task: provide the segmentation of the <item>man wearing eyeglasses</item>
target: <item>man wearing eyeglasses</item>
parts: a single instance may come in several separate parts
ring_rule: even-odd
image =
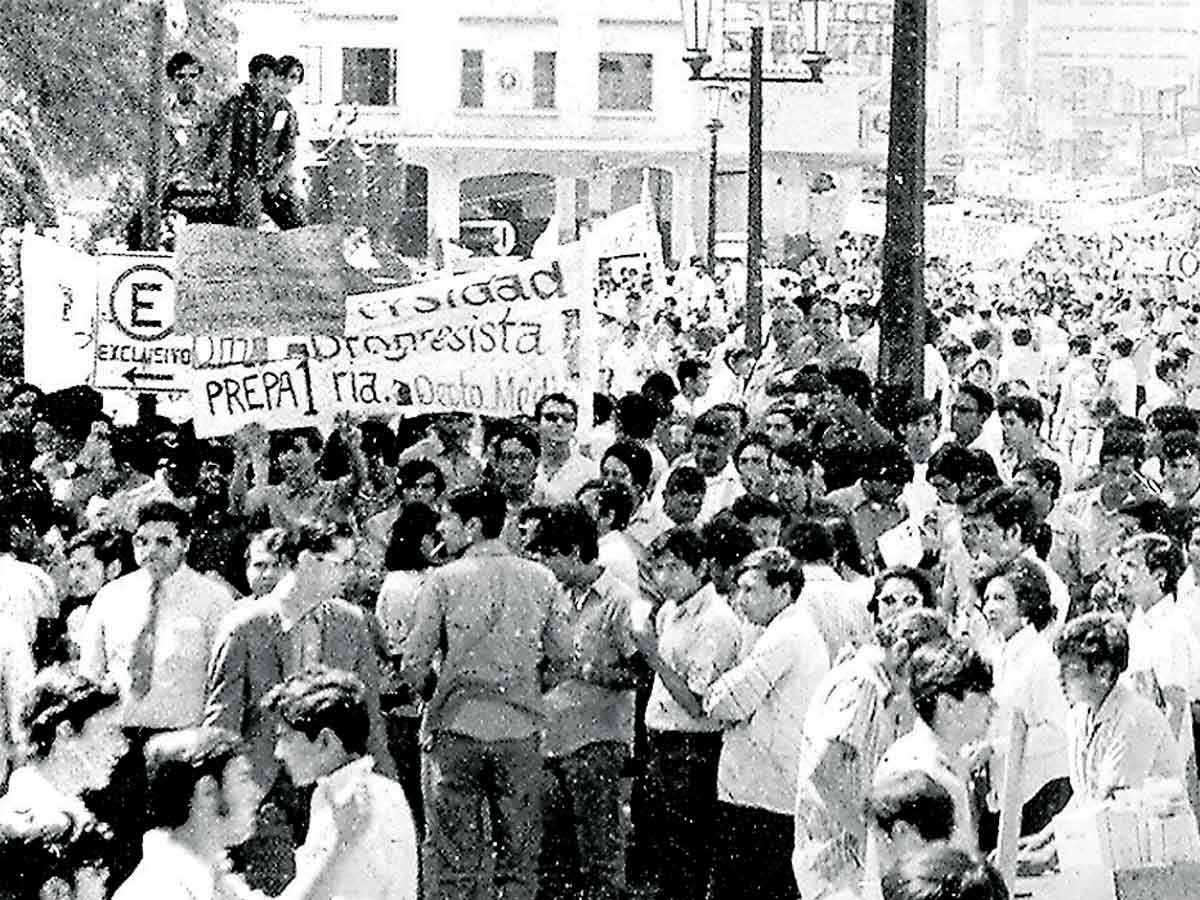
[[[535,416],[541,447],[541,451],[534,483],[534,493],[542,496],[549,503],[562,503],[573,499],[580,488],[599,473],[595,462],[582,455],[575,446],[575,436],[578,423],[578,404],[563,393],[551,393],[540,398],[535,406]]]

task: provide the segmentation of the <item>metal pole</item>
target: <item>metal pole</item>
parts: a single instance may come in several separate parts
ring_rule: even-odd
[[[707,261],[709,274],[715,277],[716,267],[717,200],[718,156],[718,136],[720,128],[718,122],[711,122],[708,127],[710,132],[710,141],[708,197],[707,242]]]
[[[924,252],[925,130],[926,123],[925,86],[927,24],[925,0],[897,0],[895,10],[888,162],[886,227],[883,247],[880,322],[881,331],[879,373],[881,410],[899,410],[905,400],[923,396],[925,303],[923,274]]]
[[[762,195],[763,79],[764,27],[760,24],[751,27],[751,47],[749,91],[748,220],[747,226],[746,293],[746,318],[745,331],[747,348],[757,356],[762,347],[762,283],[761,262],[763,242],[762,227]]]
[[[150,8],[151,22],[150,49],[149,55],[150,73],[148,97],[149,113],[149,130],[145,172],[144,196],[142,214],[142,242],[144,250],[158,250],[161,244],[162,230],[161,206],[163,189],[162,164],[162,150],[165,133],[164,109],[165,99],[165,74],[164,69],[166,14],[165,6],[162,0],[157,0]]]

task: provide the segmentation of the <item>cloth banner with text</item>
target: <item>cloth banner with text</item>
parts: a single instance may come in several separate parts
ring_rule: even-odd
[[[94,365],[98,267],[96,258],[38,235],[26,234],[22,239],[20,258],[24,312],[23,332],[25,380],[47,392],[89,383]]]

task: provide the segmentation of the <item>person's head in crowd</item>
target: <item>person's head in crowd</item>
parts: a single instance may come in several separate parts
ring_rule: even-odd
[[[1019,556],[1032,546],[1039,523],[1036,510],[1036,502],[1032,492],[1015,485],[1004,485],[988,492],[973,501],[965,508],[962,524],[962,538],[968,552],[974,561],[978,571],[982,574]]]
[[[723,359],[728,369],[741,378],[745,378],[749,373],[754,361],[754,355],[749,349],[743,346],[734,346],[725,351]]]
[[[868,302],[848,303],[844,309],[849,334],[852,339],[860,337],[872,328],[876,319],[876,309]]]
[[[895,566],[884,571],[876,577],[873,594],[868,603],[868,610],[876,622],[883,623],[910,609],[936,609],[936,597],[930,577],[923,569],[907,566]]]
[[[786,514],[781,506],[767,497],[750,494],[745,494],[735,499],[726,512],[749,528],[759,549],[779,545],[783,524]]]
[[[542,448],[548,451],[563,451],[569,447],[574,436],[578,420],[578,404],[564,393],[551,393],[540,398],[535,405],[535,418]]]
[[[578,489],[576,496],[577,500],[592,518],[600,536],[613,532],[622,532],[627,528],[637,505],[637,500],[630,485],[625,480],[609,477],[603,477],[590,480]]]
[[[1035,512],[1039,522],[1044,522],[1061,495],[1062,487],[1062,475],[1060,467],[1054,460],[1039,457],[1021,464],[1014,473],[1013,482],[1031,492],[1035,502]]]
[[[872,386],[870,378],[863,370],[854,367],[840,366],[833,367],[826,373],[825,378],[830,388],[826,395],[833,397],[841,397],[855,406],[860,411],[869,413],[872,409]]]
[[[691,452],[696,468],[708,479],[720,474],[729,463],[732,448],[730,443],[731,435],[728,421],[719,414],[710,410],[697,418],[693,428],[691,442]]]
[[[735,587],[732,596],[732,607],[751,624],[762,627],[768,625],[798,598],[804,586],[804,575],[799,562],[787,551],[780,547],[770,547],[757,550],[745,558],[738,567]]]
[[[725,421],[729,435],[729,445],[731,450],[746,432],[749,426],[749,415],[744,406],[731,402],[720,402],[710,407],[709,411]]]
[[[281,480],[291,485],[306,486],[315,482],[317,478],[317,466],[321,458],[323,447],[323,442],[320,431],[315,428],[291,428],[271,432],[269,440],[270,463],[273,471],[278,471]]]
[[[438,533],[439,514],[427,504],[417,502],[404,505],[393,525],[384,557],[384,567],[388,572],[405,571],[422,571],[437,563],[441,546],[441,539]]]
[[[1126,429],[1111,429],[1104,432],[1101,443],[1099,477],[1101,488],[1101,499],[1109,509],[1116,509],[1130,498],[1137,484],[1137,476],[1144,459],[1144,440],[1140,434]]]
[[[235,452],[226,444],[212,441],[198,443],[195,451],[196,467],[195,493],[198,513],[203,514],[208,511],[219,512],[228,508],[229,498],[229,486],[235,463]]]
[[[760,432],[749,432],[739,441],[733,456],[734,464],[743,486],[748,494],[759,497],[769,498],[775,490],[770,463],[773,450],[772,443],[768,436]]]
[[[289,552],[294,552],[292,563],[297,583],[304,586],[311,596],[340,597],[347,581],[350,563],[356,552],[355,539],[344,527],[322,519],[300,519],[289,531],[289,540],[285,546]]]
[[[1114,587],[1120,599],[1135,609],[1148,610],[1165,597],[1173,595],[1186,567],[1186,560],[1183,550],[1172,538],[1160,533],[1147,533],[1133,536],[1124,541],[1116,551],[1116,565],[1113,573]]]
[[[899,859],[894,867],[882,875],[881,886],[883,900],[1009,900],[1009,891],[1000,873],[986,860],[951,845],[941,844]]]
[[[507,497],[526,499],[532,491],[541,454],[541,444],[536,433],[531,428],[513,422],[497,432],[491,446],[492,465],[498,485]]]
[[[246,580],[252,596],[261,597],[271,592],[288,572],[295,567],[297,553],[293,538],[285,528],[269,528],[251,536],[246,551]]]
[[[820,348],[835,344],[840,338],[840,328],[842,316],[842,310],[838,303],[831,298],[818,296],[811,298],[806,314],[806,323],[809,334]]]
[[[910,659],[908,685],[913,708],[917,715],[948,747],[961,748],[984,739],[995,707],[991,694],[993,679],[991,667],[969,643],[957,639],[923,647]]]
[[[78,797],[82,791],[106,788],[116,765],[128,749],[128,742],[123,732],[118,690],[114,686],[104,685],[64,667],[50,666],[36,675],[20,710],[20,725],[28,747],[28,759],[57,789],[70,796]]]
[[[270,691],[262,700],[262,709],[277,715],[279,723],[275,754],[297,786],[309,785],[350,763],[366,755],[370,723],[365,689],[361,679],[349,672],[321,667],[293,675]]]
[[[381,472],[385,469],[393,469],[396,465],[399,450],[394,432],[385,422],[375,419],[365,419],[356,425],[361,437],[361,452],[372,472]]]
[[[275,71],[279,82],[279,88],[285,96],[304,82],[305,70],[303,63],[296,57],[292,55],[285,55],[278,58]]]
[[[1084,358],[1090,356],[1093,346],[1092,341],[1090,336],[1086,334],[1075,334],[1068,339],[1068,350],[1072,356],[1079,358]]]
[[[955,339],[950,339],[942,350],[943,356],[951,376],[957,381],[964,381],[966,369],[971,357],[971,349],[967,344]]]
[[[848,517],[843,514],[822,518],[822,524],[827,528],[834,543],[835,555],[835,568],[844,580],[852,581],[870,577],[871,571],[856,530]]]
[[[946,504],[957,504],[963,483],[966,481],[972,462],[972,457],[966,447],[957,441],[951,441],[938,448],[931,456],[927,465],[926,480],[935,490],[941,503]]]
[[[978,355],[969,364],[964,373],[964,383],[969,383],[986,390],[990,390],[994,384],[995,376],[994,366],[990,358],[984,355]],[[977,350],[982,349],[979,345],[979,339],[982,339],[983,347],[987,347],[991,340],[991,335],[986,332],[979,332],[974,336],[973,341]]]
[[[823,373],[817,367],[806,367],[797,374],[793,382],[793,395],[792,405],[806,422],[827,405],[826,395],[830,390],[830,386]]]
[[[1146,418],[1145,446],[1147,458],[1159,457],[1165,435],[1177,432],[1186,432],[1200,435],[1200,421],[1192,410],[1185,406],[1177,406],[1167,405],[1152,411]]]
[[[1007,396],[998,404],[997,409],[1002,428],[1005,446],[1018,451],[1031,450],[1038,446],[1040,430],[1044,420],[1044,411],[1040,400],[1032,395]]]
[[[1181,386],[1186,367],[1183,358],[1176,353],[1165,353],[1155,362],[1155,373],[1159,380],[1175,390]]]
[[[785,352],[791,350],[804,334],[803,314],[799,307],[788,300],[775,306],[771,312],[769,330],[769,335],[778,349]]]
[[[66,596],[73,599],[92,598],[106,584],[133,569],[132,545],[128,534],[117,530],[101,529],[90,529],[74,536],[65,547],[67,566],[65,589]]]
[[[982,588],[983,614],[992,632],[1005,642],[1027,626],[1039,632],[1043,631],[1055,620],[1056,610],[1052,603],[1049,582],[1040,567],[1032,561],[1018,556],[986,575]]]
[[[1127,358],[1132,354],[1134,346],[1133,342],[1128,336],[1122,335],[1117,337],[1110,342],[1110,346],[1116,358]]]
[[[522,548],[527,548],[539,525],[549,514],[554,504],[527,504],[518,511],[516,521]],[[444,548],[439,541],[438,549],[440,557]]]
[[[181,439],[176,431],[154,437],[153,444],[155,455],[155,472],[160,474],[173,496],[178,499],[190,498],[196,493],[200,466],[199,445],[193,440]]]
[[[170,833],[200,858],[216,860],[224,857],[224,849],[243,843],[253,835],[258,806],[265,791],[252,778],[252,766],[239,736],[231,731],[214,727],[196,727],[158,734],[149,740],[145,749],[145,758],[148,795],[146,822],[150,829],[161,829]]]
[[[927,848],[952,839],[954,823],[954,802],[948,790],[925,772],[910,770],[887,775],[872,786],[866,802],[867,824],[874,836],[880,870],[887,871],[900,861]]]
[[[137,526],[132,539],[133,554],[138,567],[148,573],[154,582],[159,583],[174,574],[184,563],[190,541],[192,526],[191,516],[186,510],[175,504],[163,501],[153,501],[142,506],[137,512]]]
[[[908,684],[909,665],[914,654],[923,647],[936,645],[950,638],[948,619],[936,609],[920,607],[903,609],[875,623],[874,636],[879,648],[884,651],[884,664],[896,693],[906,695]]]
[[[1093,712],[1098,710],[1129,664],[1129,638],[1126,625],[1120,616],[1106,612],[1090,612],[1069,620],[1055,640],[1054,651],[1059,663],[1059,678],[1065,698],[1070,705],[1083,704]]]
[[[774,403],[767,410],[762,419],[761,430],[769,439],[772,447],[778,447],[797,438],[803,429],[803,419],[799,412],[791,405],[784,403]]]
[[[964,507],[988,492],[1004,484],[999,474],[994,457],[987,451],[981,448],[967,448],[967,470],[959,490],[958,505]]]
[[[598,573],[596,568],[599,533],[595,519],[582,502],[569,502],[553,506],[536,525],[526,548],[529,555],[549,568],[563,586],[569,589],[583,587],[594,582]]]
[[[642,443],[651,439],[661,414],[656,403],[640,393],[629,393],[618,399],[615,406],[613,417],[616,438]]]
[[[395,479],[398,492],[398,499],[401,504],[422,503],[433,508],[439,503],[446,488],[445,477],[440,467],[431,460],[419,457],[400,463],[397,468]]]
[[[261,53],[252,57],[249,62],[248,70],[250,81],[264,97],[271,99],[277,94],[278,81],[276,70],[278,63],[277,59],[271,54]]]
[[[451,558],[457,558],[470,547],[483,541],[497,540],[502,532],[507,512],[507,505],[503,494],[496,487],[486,483],[462,487],[449,492],[446,497],[437,530],[443,541],[447,555]]]
[[[837,553],[832,535],[825,523],[819,520],[806,518],[797,520],[790,525],[782,536],[781,543],[802,566],[822,566],[835,567],[837,560]]]
[[[467,452],[467,446],[470,439],[473,422],[471,415],[467,413],[457,412],[447,412],[433,416],[429,427],[431,432],[442,445],[444,452],[454,454],[461,454]]]
[[[196,100],[198,83],[204,72],[204,68],[198,58],[186,51],[178,51],[169,58],[166,64],[166,75],[172,86],[177,102],[183,106],[188,106]]]
[[[938,436],[939,422],[939,411],[935,400],[911,400],[905,404],[898,421],[905,446],[914,464],[928,463],[930,457],[933,443]]]
[[[700,530],[690,526],[680,526],[668,530],[656,538],[648,549],[649,569],[653,580],[665,601],[682,604],[699,591],[710,578],[706,542]]]
[[[10,430],[25,434],[31,434],[35,418],[35,412],[44,395],[43,391],[34,385],[27,383],[17,383],[10,392],[7,406],[6,423]]]
[[[680,361],[676,369],[676,373],[680,394],[691,401],[701,397],[708,391],[710,381],[710,372],[708,363],[702,360],[688,358]]]
[[[634,492],[639,504],[649,494],[653,472],[653,462],[649,451],[640,443],[625,439],[614,442],[601,457],[600,470],[602,477],[613,478],[626,482]]]
[[[914,476],[914,466],[906,450],[897,442],[889,442],[874,449],[863,462],[861,470],[861,481],[863,492],[869,501],[885,505],[890,505],[895,503],[906,485],[912,481]]]
[[[737,583],[738,567],[746,557],[758,550],[758,544],[749,528],[725,511],[709,521],[700,530],[704,540],[704,556],[708,564],[708,575],[717,593],[723,596],[731,596]]]
[[[706,483],[703,475],[694,466],[681,466],[668,473],[663,492],[663,510],[667,517],[676,525],[689,525],[695,522],[701,510],[706,490]]]
[[[1200,438],[1189,432],[1176,432],[1167,434],[1163,439],[1160,455],[1164,485],[1166,489],[1178,503],[1188,503],[1200,488]]]

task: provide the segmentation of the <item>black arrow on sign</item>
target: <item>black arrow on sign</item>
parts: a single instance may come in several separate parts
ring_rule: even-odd
[[[122,377],[132,385],[136,385],[137,381],[150,382],[169,382],[174,380],[172,375],[147,372],[138,372],[134,366],[129,370],[123,373]]]

